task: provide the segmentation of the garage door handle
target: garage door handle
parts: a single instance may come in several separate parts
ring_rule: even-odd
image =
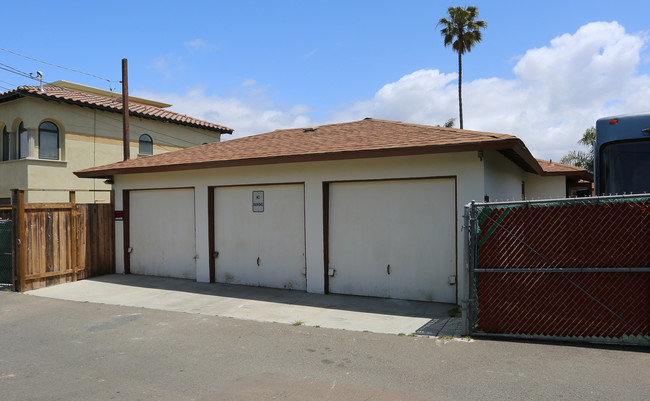
[[[260,266],[260,259],[261,258],[257,257],[257,266]]]
[[[390,264],[388,264],[387,267],[387,274],[390,275]]]

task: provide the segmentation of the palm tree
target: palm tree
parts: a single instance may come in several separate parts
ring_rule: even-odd
[[[459,117],[460,129],[463,129],[462,90],[462,55],[467,52],[471,51],[472,47],[482,39],[481,29],[487,28],[487,22],[480,20],[475,20],[478,16],[478,9],[474,6],[469,6],[465,8],[459,6],[457,7],[448,7],[448,13],[449,19],[445,18],[441,18],[437,25],[442,26],[441,33],[444,38],[444,47],[451,45],[453,50],[458,53],[459,76],[458,83],[459,113]]]

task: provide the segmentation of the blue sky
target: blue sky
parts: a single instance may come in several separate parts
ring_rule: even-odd
[[[0,48],[106,78],[112,83],[0,51],[0,64],[29,73],[43,71],[46,82],[62,79],[120,92],[121,58],[128,58],[130,94],[173,103],[171,109],[235,128],[235,137],[283,128],[349,121],[370,117],[436,125],[457,116],[457,55],[443,46],[437,22],[449,6],[467,4],[444,1],[224,1],[58,1],[2,2],[5,21]],[[597,118],[613,114],[650,111],[650,37],[646,21],[650,6],[647,1],[549,1],[541,2],[507,1],[474,1],[480,12],[479,18],[489,22],[482,41],[463,60],[465,128],[512,134],[521,137],[536,157],[557,159],[574,147],[581,135]],[[31,79],[0,69],[0,91],[34,83]]]

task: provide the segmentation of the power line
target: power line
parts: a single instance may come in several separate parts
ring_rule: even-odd
[[[0,50],[22,57],[35,61],[48,65],[63,69],[82,74],[89,76],[109,82],[109,87],[112,92],[112,82],[110,79],[106,78],[96,75],[88,73],[82,71],[59,65],[45,61],[34,58],[3,48],[0,48]]]
[[[19,86],[15,84],[7,81],[1,80],[0,81],[0,82],[13,86]]]
[[[162,132],[139,125],[131,121],[129,126],[138,128],[169,138],[173,139],[177,144],[175,144],[168,142],[162,142],[172,146],[183,146],[177,143],[181,142],[185,142],[187,144],[197,146],[203,144],[194,142],[172,135],[166,134]],[[192,130],[194,132],[212,140],[215,136],[199,131]],[[112,120],[116,122],[121,123],[123,119],[119,118],[113,118],[110,114],[105,116],[108,120]],[[113,126],[118,128],[118,125],[114,125],[104,122],[105,124]],[[51,85],[62,89],[69,89],[67,88]],[[74,112],[73,113],[81,115],[80,113]],[[108,111],[114,113],[116,111]],[[146,119],[148,117],[142,117]],[[218,134],[221,135],[221,133]]]
[[[0,69],[10,72],[23,77],[27,78],[36,79],[28,73],[2,63],[0,63]]]
[[[160,136],[166,137],[171,139],[177,144],[163,140],[159,137],[157,140],[159,144],[165,144],[171,146],[180,147],[184,146],[181,144],[183,142],[190,145],[195,146],[201,145],[201,143],[192,142],[182,138],[176,136],[163,133],[154,129],[149,128],[141,126],[136,123],[131,122],[130,125],[133,127],[145,130],[156,134]],[[203,132],[197,131],[193,131],[196,133],[206,137],[212,140],[215,138],[211,135]],[[121,122],[121,119],[111,117],[110,115],[104,116],[109,120],[117,122]],[[121,125],[115,125],[105,122],[103,123],[117,128],[121,127]],[[77,114],[86,118],[83,114],[72,111],[75,114]],[[5,64],[0,63],[0,69],[6,69],[1,67]],[[29,78],[35,79],[33,76],[25,75]],[[68,89],[63,87],[55,86],[62,89]],[[7,67],[11,68],[15,70],[13,67],[7,66]],[[8,88],[4,88],[7,90],[12,90]]]

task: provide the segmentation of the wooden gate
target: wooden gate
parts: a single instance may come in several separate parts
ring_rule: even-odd
[[[114,206],[111,194],[111,202],[100,204],[76,204],[76,191],[69,191],[69,202],[57,203],[25,203],[25,190],[14,190],[12,203],[13,209],[15,247],[14,268],[14,281],[17,290],[23,291],[100,275],[115,273],[114,232]]]

